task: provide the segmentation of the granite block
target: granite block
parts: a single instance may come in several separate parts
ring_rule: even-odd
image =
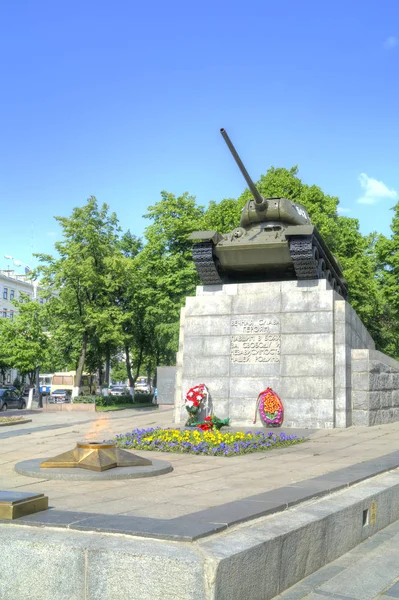
[[[332,357],[328,355],[309,354],[311,355],[304,354],[300,356],[296,355],[283,355],[281,358],[281,376],[292,376],[302,377],[306,376],[327,377],[332,377],[334,373],[334,369]]]
[[[261,377],[246,378],[248,377],[231,377],[229,385],[229,396],[231,399],[235,398],[240,399],[247,397],[251,398],[253,406],[255,406],[256,399],[259,393],[269,387],[273,388],[277,394],[281,384],[279,378],[267,377],[259,378]]]
[[[305,376],[303,377],[284,377],[281,379],[280,388],[281,397],[285,400],[290,399],[305,398],[312,399],[328,399],[334,397],[333,377],[323,377]]]
[[[275,313],[280,311],[281,306],[280,295],[276,295],[271,292],[265,293],[246,295],[238,295],[233,297],[232,310],[233,315],[267,313]]]
[[[298,398],[284,399],[284,422],[286,426],[310,427],[323,428],[327,422],[332,423],[334,419],[334,406],[333,399],[320,399],[313,403],[308,397],[296,397]],[[295,422],[298,425],[290,425]]]
[[[280,375],[281,363],[277,362],[264,363],[261,362],[257,363],[230,363],[230,377],[255,377],[257,378],[270,376],[277,377]]]
[[[360,359],[353,359],[352,362],[352,372],[368,372],[369,370],[369,361],[366,359],[358,360]]]
[[[208,556],[212,556],[217,562],[217,567],[210,575],[214,584],[212,597],[216,600],[265,600],[275,597],[279,589],[279,579],[281,547],[281,542],[279,538],[270,539],[270,535],[260,536],[255,532],[237,532],[214,541],[207,541],[203,547]]]
[[[186,302],[186,318],[192,316],[224,315],[231,315],[232,300],[232,296],[227,296],[225,295],[208,297],[203,295],[196,297],[187,297]]]
[[[190,388],[199,383],[206,383],[209,392],[211,397],[217,396],[218,397],[228,397],[229,393],[229,381],[227,377],[206,377],[206,381],[199,381],[194,376],[192,379],[184,378],[182,381],[182,392],[184,396]]]
[[[240,397],[234,398],[230,397],[230,405],[229,403],[231,423],[233,425],[237,424],[246,425],[252,425],[254,419],[256,407],[256,396],[247,397]],[[261,388],[265,390],[265,387]]]
[[[206,316],[186,317],[185,324],[185,339],[190,336],[203,336],[212,335],[216,336],[225,335],[230,335],[230,317],[226,315],[222,315],[220,316]]]
[[[276,297],[280,295],[282,286],[286,286],[287,282],[255,282],[253,283],[237,284],[237,294],[240,296],[246,296],[256,294],[264,294]]]
[[[0,598],[7,600],[52,600],[56,599],[65,600],[80,600],[85,597],[85,547],[70,544],[63,537],[60,532],[45,536],[47,543],[42,542],[44,532],[40,529],[27,528],[23,530],[12,527],[8,529],[2,528],[0,539],[1,570],[0,583]]]
[[[370,387],[369,386],[369,377],[368,373],[361,373],[353,372],[352,375],[351,379],[352,385],[352,389],[358,391],[369,391]]]
[[[283,313],[281,319],[281,333],[329,333],[333,331],[333,313],[324,311],[325,312],[301,312]]]
[[[353,410],[352,415],[352,422],[353,426],[369,426],[370,424],[370,418],[369,411],[367,410]]]
[[[367,391],[352,391],[352,400],[353,408],[356,410],[368,410],[369,406],[369,392]]]
[[[203,565],[196,552],[188,548],[180,548],[169,544],[167,553],[157,555],[155,547],[152,553],[143,548],[134,546],[119,539],[119,548],[106,548],[90,549],[87,556],[87,568],[86,595],[82,595],[80,599],[95,600],[119,600],[124,597],[133,600],[174,600],[178,598],[184,600],[206,600],[205,581],[203,575]]]
[[[285,590],[323,566],[326,562],[326,520],[324,519],[308,523],[302,527],[285,535],[282,540],[280,578],[279,587],[281,591]]]
[[[183,362],[187,355],[194,355],[192,356],[204,355],[204,343],[207,338],[205,338],[202,336],[186,336],[181,346],[181,352]],[[212,339],[218,340],[219,338],[212,336],[211,340]]]
[[[219,356],[216,361],[214,357],[188,356],[185,357],[184,372],[185,377],[193,377],[203,379],[207,377],[218,377],[216,376],[225,377],[229,375],[229,356]]]
[[[204,356],[230,356],[230,336],[210,336],[208,337],[202,337],[203,341],[202,352]]]
[[[321,333],[317,334],[281,334],[281,355],[296,354],[326,354],[333,355],[333,335],[328,333]]]
[[[290,312],[329,311],[333,311],[333,295],[332,291],[325,291],[319,290],[315,291],[307,289],[287,290],[283,289],[281,294],[282,300],[282,312]]]

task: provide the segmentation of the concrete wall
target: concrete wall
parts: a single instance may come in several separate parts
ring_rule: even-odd
[[[295,427],[345,427],[351,425],[351,348],[374,348],[374,343],[353,309],[324,280],[316,281],[297,281],[271,282],[198,287],[196,297],[188,297],[181,314],[179,351],[177,357],[176,397],[175,404],[177,422],[183,421],[188,417],[183,405],[185,392],[197,383],[205,383],[210,391],[212,411],[221,418],[229,417],[233,425],[249,426],[253,422],[257,395],[269,386],[281,397],[285,410],[284,425]],[[254,354],[246,355],[248,345],[254,347]]]
[[[172,366],[168,366],[166,367],[157,367],[157,389],[158,393],[157,402],[158,405],[173,405],[175,396],[176,384],[176,367]]]
[[[361,350],[352,350],[352,393],[353,425],[376,425],[399,421],[399,362],[377,351]]]
[[[399,518],[399,474],[394,471],[345,491],[248,523],[190,544],[138,538],[117,534],[63,530],[53,528],[0,523],[0,553],[1,557],[0,596],[1,600],[119,600],[125,597],[135,600],[269,600],[320,568],[344,554],[367,538]]]
[[[67,403],[53,404],[47,403],[43,400],[43,407],[42,407],[45,412],[85,412],[89,411],[95,413],[96,407],[95,403]]]

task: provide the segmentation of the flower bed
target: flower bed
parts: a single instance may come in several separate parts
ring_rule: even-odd
[[[253,432],[222,433],[217,431],[186,430],[151,428],[149,429],[136,429],[129,433],[117,435],[114,441],[121,448],[202,455],[219,456],[234,456],[256,452],[264,452],[276,448],[286,447],[307,441],[294,435],[288,435],[283,432],[279,433],[259,431]]]

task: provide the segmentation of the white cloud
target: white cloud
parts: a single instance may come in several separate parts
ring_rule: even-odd
[[[339,206],[338,205],[337,212],[341,214],[346,213],[350,213],[351,211],[351,209],[349,208],[347,208]]]
[[[398,45],[399,41],[397,37],[393,36],[389,36],[384,42],[383,44],[384,48],[388,50],[392,49]]]
[[[398,195],[397,191],[393,189],[388,188],[383,182],[373,178],[368,177],[368,175],[364,173],[361,173],[358,179],[363,190],[363,194],[357,201],[358,203],[363,204],[373,204],[377,203],[381,199],[397,199]]]
[[[57,235],[56,232],[50,231],[51,232],[47,232],[47,236],[52,237],[56,236]]]

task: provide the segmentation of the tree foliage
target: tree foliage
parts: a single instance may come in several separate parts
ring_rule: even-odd
[[[35,303],[24,304],[15,322],[0,322],[0,370],[16,365],[24,373],[29,373],[36,364],[56,365],[58,369],[98,371],[104,384],[108,384],[110,367],[118,380],[128,378],[132,387],[138,374],[154,375],[156,366],[174,364],[178,343],[180,311],[186,297],[194,294],[199,281],[192,259],[192,242],[188,239],[191,231],[205,229],[226,233],[238,226],[243,205],[252,197],[247,188],[237,199],[227,198],[218,203],[210,202],[207,208],[198,205],[194,196],[185,193],[179,196],[163,191],[159,201],[150,206],[144,216],[149,222],[142,241],[128,230],[122,234],[115,214],[111,213],[107,205],[99,206],[95,197],[90,197],[84,206],[73,209],[71,217],[56,217],[63,231],[63,239],[55,245],[58,256],[40,255],[40,267],[37,272],[49,302],[42,307]],[[266,197],[286,197],[304,205],[323,238],[342,266],[348,285],[350,301],[377,343],[377,347],[399,358],[399,203],[395,206],[391,239],[375,234],[365,236],[360,233],[358,220],[340,215],[338,211],[338,198],[325,194],[318,186],[302,183],[296,166],[289,169],[271,167],[256,183],[260,193]],[[18,330],[23,332],[13,350],[11,341]],[[34,332],[32,341],[28,331]]]
[[[37,367],[51,368],[53,356],[51,339],[47,332],[47,326],[46,311],[44,306],[25,297],[25,302],[21,304],[14,303],[18,308],[14,319],[0,319],[0,356],[5,365],[18,369],[22,375],[28,375],[31,383],[33,383]]]

